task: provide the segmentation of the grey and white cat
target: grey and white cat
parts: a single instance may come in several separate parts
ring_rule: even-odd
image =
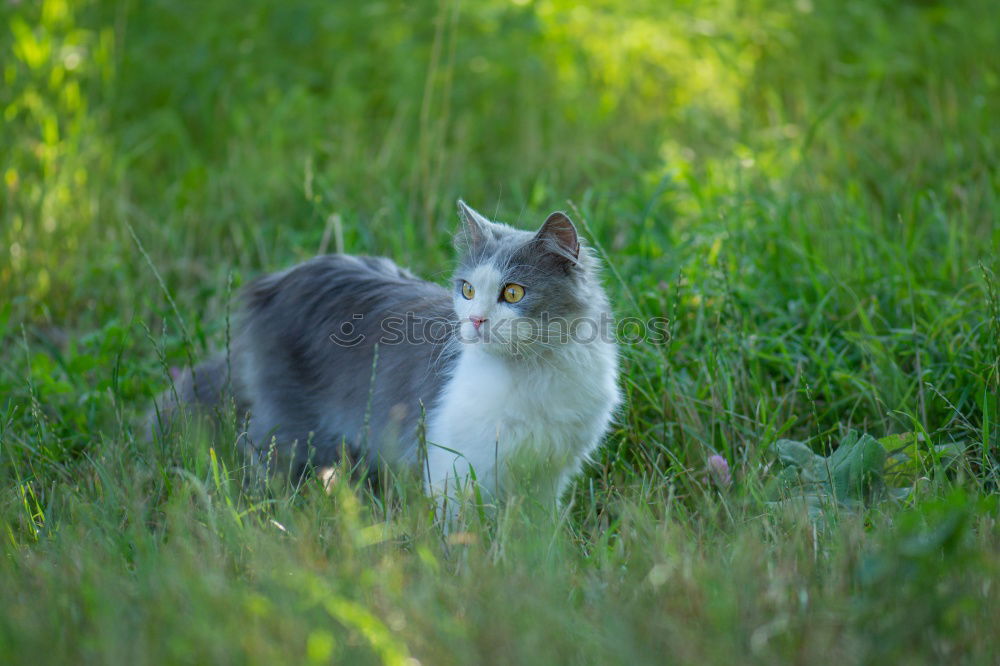
[[[485,493],[502,495],[528,460],[540,494],[553,502],[601,441],[620,401],[616,347],[605,329],[611,320],[608,301],[599,281],[599,263],[564,213],[552,213],[535,234],[490,221],[459,201],[462,225],[455,242],[460,255],[451,290],[419,279],[387,259],[329,254],[257,280],[246,288],[229,359],[220,354],[182,376],[175,389],[158,399],[152,420],[160,431],[183,407],[215,405],[230,385],[240,413],[249,413],[246,453],[263,465],[273,451],[296,468],[333,463],[344,450],[355,460],[401,466],[421,465],[427,491],[441,500],[469,488],[472,478]],[[426,436],[426,461],[419,458],[422,429]]]

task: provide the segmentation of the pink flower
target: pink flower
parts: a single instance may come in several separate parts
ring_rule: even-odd
[[[732,480],[729,465],[725,458],[717,454],[709,457],[707,462],[707,466],[710,477],[719,487],[730,487]]]

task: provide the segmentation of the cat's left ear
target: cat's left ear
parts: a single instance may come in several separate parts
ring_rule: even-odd
[[[576,228],[568,216],[560,210],[549,215],[535,236],[536,241],[543,242],[548,251],[561,257],[574,264],[578,262],[580,247]]]
[[[464,243],[473,248],[483,245],[487,239],[492,237],[490,221],[466,204],[463,200],[459,199],[457,205],[459,216],[463,223],[461,231],[456,240]]]

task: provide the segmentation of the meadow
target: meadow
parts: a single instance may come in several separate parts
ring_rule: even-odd
[[[326,1],[1,0],[0,22],[0,663],[420,664],[997,663],[1000,646],[1000,86],[1000,26],[993,0],[633,0],[509,0]],[[413,479],[387,478],[379,495],[349,474],[259,489],[245,483],[234,427],[213,434],[194,424],[153,445],[143,439],[138,419],[176,370],[227,344],[237,289],[257,275],[333,250],[386,255],[433,281],[449,276],[457,197],[501,220],[532,229],[553,209],[566,209],[607,264],[605,282],[619,317],[667,317],[667,342],[622,341],[624,406],[599,455],[555,516],[520,496],[495,511],[468,511],[465,528],[443,536]]]

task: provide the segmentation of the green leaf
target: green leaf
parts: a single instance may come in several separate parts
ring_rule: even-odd
[[[814,453],[808,446],[801,442],[787,439],[780,439],[774,445],[780,461],[786,465],[794,465],[804,469],[823,458]]]
[[[910,432],[886,436],[878,440],[887,451],[888,457],[886,461],[885,478],[888,484],[894,486],[911,486],[917,478],[938,469],[946,469],[962,458],[967,448],[967,444],[963,442],[956,442],[931,446],[920,433]]]
[[[807,501],[810,515],[814,516],[832,501],[845,508],[852,510],[860,509],[879,492],[881,496],[901,500],[907,496],[908,492],[885,493],[884,475],[888,454],[882,444],[871,435],[851,430],[846,434],[833,454],[828,457],[817,455],[804,443],[792,440],[778,440],[774,446],[780,462],[785,466],[767,485],[767,495],[772,501],[797,499]]]
[[[881,482],[887,456],[885,449],[875,438],[867,434],[859,435],[852,431],[842,441],[840,446],[829,458],[834,491],[838,498],[847,498],[862,499],[870,494],[874,487]]]

